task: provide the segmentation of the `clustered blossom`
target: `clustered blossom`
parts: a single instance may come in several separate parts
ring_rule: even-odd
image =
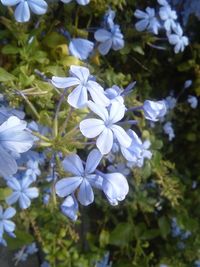
[[[176,11],[172,9],[168,1],[164,0],[157,0],[157,1],[159,5],[159,10],[157,14],[154,8],[147,7],[145,12],[138,9],[136,10],[134,14],[137,19],[141,19],[137,22],[136,22],[135,26],[138,31],[144,31],[146,30],[155,34],[156,35],[158,35],[159,31],[164,30],[168,39],[169,43],[174,46],[174,52],[176,53],[183,52],[186,46],[188,46],[189,42],[188,38],[187,37],[183,35],[183,31],[180,24],[179,24],[177,20],[178,18]]]
[[[138,167],[142,167],[145,159],[149,159],[153,156],[149,149],[151,144],[149,140],[142,141],[138,135],[131,128],[127,131],[122,127],[138,123],[135,121],[126,121],[126,112],[129,112],[125,105],[124,98],[133,88],[134,84],[129,86],[124,90],[115,85],[105,90],[103,88],[90,73],[88,68],[80,66],[70,66],[70,77],[52,77],[52,84],[58,88],[62,89],[72,87],[72,91],[68,96],[68,103],[73,107],[80,109],[87,107],[90,112],[87,116],[87,118],[82,120],[79,125],[80,132],[89,139],[96,139],[96,143],[97,149],[93,149],[89,154],[85,164],[77,154],[70,155],[63,160],[63,167],[66,172],[73,174],[73,176],[63,178],[56,182],[55,188],[57,195],[65,199],[61,206],[62,213],[75,221],[78,216],[78,202],[85,206],[90,205],[94,200],[94,196],[93,187],[103,191],[106,197],[111,205],[116,205],[126,197],[129,189],[128,183],[124,175],[130,173],[129,168]],[[142,111],[146,119],[154,122],[165,116],[167,108],[164,100],[158,101],[154,101],[146,100],[141,107],[135,108]],[[111,173],[103,173],[96,169],[103,157],[109,158],[112,153],[118,153],[121,152],[127,165],[122,164],[115,169],[114,165],[107,169]],[[113,25],[112,13],[107,16],[107,24]]]

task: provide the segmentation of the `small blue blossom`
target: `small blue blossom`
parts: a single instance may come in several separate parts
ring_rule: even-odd
[[[30,176],[29,177],[32,181],[36,181],[37,175],[38,177],[41,173],[41,170],[40,172],[38,161],[30,160],[27,163],[27,167],[26,176]]]
[[[83,5],[83,6],[88,4],[90,1],[91,0],[76,0],[76,1],[79,5]],[[73,0],[60,0],[64,3],[69,3]]]
[[[125,111],[125,107],[119,102],[113,102],[108,110],[104,107],[96,104],[89,100],[88,106],[92,111],[100,117],[100,119],[96,119],[92,118],[81,121],[80,126],[80,130],[83,135],[88,138],[93,138],[98,136],[96,143],[98,148],[102,154],[107,154],[112,150],[113,143],[115,137],[121,146],[128,148],[131,144],[131,138],[127,134],[123,128],[116,124],[118,122],[124,117]]]
[[[78,214],[78,203],[74,195],[73,194],[68,196],[67,196],[65,200],[64,201],[61,206],[61,210],[64,215],[68,217],[73,221],[76,221],[78,217],[77,212]]]
[[[196,109],[198,105],[198,100],[196,96],[189,95],[187,100],[191,107],[191,108]]]
[[[25,0],[27,1],[21,0],[1,0],[2,4],[8,6],[12,6],[16,5],[16,8],[14,13],[15,19],[19,22],[26,22],[30,20],[30,10],[34,13],[38,15],[41,15],[46,13],[48,5],[47,4],[44,0]]]
[[[167,111],[166,105],[164,100],[158,101],[154,101],[146,100],[143,105],[143,109],[145,118],[148,120],[153,121],[157,121],[161,118],[164,117]]]
[[[156,19],[155,10],[154,8],[147,7],[145,12],[137,9],[134,14],[135,17],[141,20],[135,24],[135,26],[137,31],[142,31],[147,30],[151,32],[152,32],[157,35],[158,33],[158,31],[161,26],[161,25],[157,18]]]
[[[77,66],[72,66],[71,65],[70,70],[71,77],[63,78],[65,77],[57,77],[53,76],[52,79],[52,84],[58,88],[66,88],[70,87],[75,86],[75,87],[68,97],[68,103],[72,106],[76,108],[81,108],[85,107],[88,101],[88,92],[87,94],[88,90],[94,102],[101,104],[99,105],[109,105],[110,102],[108,98],[104,95],[104,91],[102,87],[92,78],[89,71],[90,70],[85,67]]]
[[[176,26],[177,14],[175,10],[172,10],[169,4],[165,1],[161,0],[162,1],[158,1],[162,6],[159,10],[159,15],[161,19],[164,23],[164,27],[166,30],[168,32],[172,30],[177,27]]]
[[[188,38],[185,36],[183,36],[183,31],[180,25],[181,24],[176,24],[176,25],[173,29],[174,34],[173,32],[172,34],[172,32],[168,34],[168,39],[170,44],[174,45],[174,52],[176,53],[183,52],[186,46],[188,46],[189,42]]]
[[[101,55],[107,55],[111,48],[115,51],[122,49],[124,47],[124,43],[123,34],[121,33],[120,26],[116,24],[109,30],[104,29],[100,29],[96,31],[94,36],[96,41],[100,43],[98,46],[98,49]]]
[[[95,267],[112,267],[112,262],[109,263],[109,253],[110,252],[106,253],[102,260],[95,265]]]
[[[163,127],[163,129],[166,135],[167,133],[169,141],[173,141],[171,140],[174,139],[175,137],[174,131],[172,125],[172,123],[170,122],[166,122]]]
[[[11,236],[15,237],[14,233],[13,233],[15,229],[15,223],[13,223],[10,219],[16,214],[16,210],[13,208],[11,207],[7,208],[4,212],[2,206],[0,206],[0,243],[4,245],[6,245],[6,241],[3,238],[3,236],[4,232],[5,232]]]
[[[31,134],[26,130],[26,122],[21,120],[14,116],[12,116],[2,124],[0,126],[0,153],[1,157],[0,164],[0,176],[7,177],[8,177],[16,173],[18,168],[14,155],[16,156],[27,151],[32,147],[33,143],[33,138]]]
[[[13,192],[10,196],[6,198],[6,202],[10,205],[19,201],[19,205],[21,209],[27,209],[31,204],[31,199],[37,198],[39,194],[39,192],[37,188],[35,187],[29,187],[30,185],[33,181],[28,177],[23,177],[22,180],[17,180],[17,179],[13,177],[7,181],[7,185],[13,190]]]
[[[24,247],[16,253],[14,254],[14,258],[13,259],[16,263],[15,262],[16,266],[19,262],[25,262],[27,260],[28,256],[28,255],[25,251],[25,247]]]
[[[26,251],[27,254],[32,255],[38,252],[38,249],[35,242],[33,242],[33,243],[27,246]]]
[[[71,55],[81,60],[86,60],[89,56],[93,50],[94,48],[94,43],[88,40],[80,38],[73,38],[70,42],[69,47],[69,51]]]
[[[98,149],[94,149],[89,153],[86,164],[84,169],[83,164],[79,156],[75,154],[69,156],[64,159],[63,164],[64,169],[69,172],[77,176],[75,176],[68,178],[64,178],[58,181],[55,186],[56,192],[58,196],[63,197],[68,196],[74,192],[79,188],[78,195],[78,199],[81,204],[85,206],[91,204],[94,200],[94,194],[92,188],[93,182],[96,178],[96,174],[94,174],[96,168],[102,158],[101,154]],[[64,203],[64,209],[66,205],[73,206],[73,209],[76,209],[76,201],[72,198],[68,198]],[[73,214],[73,218],[75,218],[74,216]]]
[[[169,96],[165,98],[165,101],[167,109],[170,110],[174,109],[177,103],[176,97],[175,99],[173,96]]]

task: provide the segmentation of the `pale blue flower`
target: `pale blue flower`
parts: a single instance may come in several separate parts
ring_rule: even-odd
[[[198,100],[196,96],[189,95],[187,100],[191,107],[191,108],[196,109],[198,105]]]
[[[120,144],[125,147],[129,147],[131,143],[131,139],[124,130],[124,129],[115,123],[119,122],[124,116],[125,112],[125,107],[121,103],[117,102],[112,103],[109,111],[104,107],[96,104],[89,100],[88,106],[92,111],[100,117],[100,119],[90,118],[92,119],[86,119],[80,122],[80,130],[85,137],[89,138],[93,138],[98,136],[96,143],[98,148],[102,154],[107,154],[112,150],[113,143],[115,137]]]
[[[192,84],[192,80],[186,80],[184,84],[184,89],[185,89],[189,88]]]
[[[96,31],[94,36],[97,42],[99,42],[98,49],[100,53],[100,54],[105,55],[109,52],[111,48],[115,51],[122,49],[124,47],[124,43],[123,34],[121,33],[120,26],[116,24],[110,30],[104,29],[100,29]]]
[[[68,97],[68,103],[72,106],[76,108],[81,108],[85,107],[88,101],[88,90],[94,102],[107,106],[110,102],[108,98],[104,95],[104,91],[102,87],[91,77],[89,69],[85,67],[77,66],[72,66],[71,65],[70,70],[71,77],[63,78],[65,77],[58,77],[52,76],[52,84],[58,88],[62,88],[75,87]]]
[[[22,180],[18,180],[14,177],[7,181],[7,185],[13,190],[13,192],[10,196],[6,198],[6,202],[10,205],[19,201],[19,205],[21,209],[27,209],[31,204],[31,200],[38,197],[39,193],[38,189],[35,187],[29,187],[32,182],[32,180],[28,177],[23,177]]]
[[[101,153],[97,149],[93,149],[88,155],[85,167],[84,169],[83,164],[79,156],[75,154],[69,156],[64,159],[63,164],[64,170],[71,173],[76,176],[67,178],[63,178],[56,183],[55,187],[57,195],[61,197],[65,197],[70,195],[76,191],[79,188],[77,196],[79,201],[82,205],[86,206],[90,204],[94,201],[94,194],[92,188],[92,184],[94,187],[94,182],[96,179],[96,174],[94,174],[96,168],[100,161],[101,161],[102,157]],[[73,198],[73,203],[68,199],[65,204],[69,203],[76,205]]]
[[[128,194],[129,188],[128,183],[126,179],[123,174],[116,172],[115,173],[103,174],[103,173],[99,175],[97,179],[100,186],[98,187],[102,189],[102,190],[106,196],[110,204],[116,206],[114,205],[118,205],[118,202],[124,200],[127,194]]]
[[[173,141],[171,140],[175,138],[175,136],[174,131],[172,125],[172,123],[170,122],[166,122],[163,127],[164,132],[168,135],[168,137],[169,141]]]
[[[76,1],[79,5],[83,5],[83,6],[88,4],[90,1],[91,0],[76,0]],[[64,3],[69,3],[73,0],[60,0]]]
[[[117,86],[115,85],[112,86],[112,87],[105,90],[105,94],[108,99],[110,99],[110,103],[117,102],[115,101],[122,103],[120,104],[124,104],[124,98],[122,96],[123,90]]]
[[[18,154],[23,153],[27,151],[32,147],[33,143],[33,139],[32,135],[28,132],[26,130],[26,122],[21,120],[15,116],[11,116],[7,121],[0,125],[0,153],[1,157],[0,164],[0,176],[7,177],[12,175],[17,172],[17,164],[15,160],[15,159],[11,153]]]
[[[38,249],[35,242],[31,243],[31,244],[27,246],[26,251],[27,254],[32,255],[38,252]]]
[[[165,98],[165,101],[167,109],[171,110],[174,109],[177,103],[176,97],[175,99],[173,96],[169,96]]]
[[[111,9],[110,9],[105,13],[104,17],[104,21],[103,23],[105,27],[105,28],[112,29],[114,26],[114,21],[116,13]]]
[[[61,210],[63,214],[71,219],[71,220],[76,221],[78,217],[77,212],[78,214],[78,203],[74,195],[69,195],[69,197],[68,195],[64,201],[61,206]]]
[[[1,0],[2,4],[8,6],[12,6],[17,5],[14,13],[15,19],[19,22],[25,22],[29,21],[30,17],[30,10],[34,13],[38,15],[41,15],[46,13],[48,5],[47,4],[44,0]]]
[[[3,235],[5,231],[7,233],[11,236],[15,237],[14,233],[13,233],[15,229],[15,223],[13,223],[10,219],[16,214],[16,210],[14,208],[10,207],[8,207],[4,212],[2,206],[0,206],[0,241],[1,239],[0,243],[6,245],[6,241],[3,239]]]
[[[69,47],[69,51],[71,55],[81,60],[86,60],[89,56],[93,50],[94,48],[94,43],[86,39],[78,38],[73,38],[70,42]]]
[[[160,23],[156,17],[155,13],[155,9],[153,8],[147,7],[145,12],[142,11],[137,9],[134,14],[135,17],[141,20],[135,24],[137,31],[142,31],[147,30],[151,32],[152,32],[157,35],[158,33],[159,28],[161,27]]]
[[[154,121],[158,121],[160,118],[164,117],[167,111],[166,105],[164,100],[159,101],[155,101],[145,100],[144,104],[143,105],[143,109],[145,118],[148,120]]]
[[[168,32],[172,30],[176,27],[177,14],[175,10],[172,10],[170,6],[168,4],[164,4],[167,2],[165,0],[161,5],[161,0],[160,2],[161,6],[162,5],[164,6],[160,7],[159,11],[159,15],[161,19],[164,23],[164,27],[166,30]]]
[[[14,256],[13,260],[17,263],[15,263],[16,265],[20,262],[25,262],[27,260],[28,256],[28,255],[24,250],[24,248],[22,248],[22,249],[15,253]]]
[[[147,139],[145,142],[142,142],[142,141],[133,130],[129,129],[128,131],[128,135],[129,135],[132,141],[131,145],[127,148],[126,148],[122,146],[120,147],[123,155],[128,162],[127,166],[132,167],[134,166],[141,167],[143,166],[145,158],[150,159],[151,159],[152,155],[152,153],[148,150],[151,144]]]
[[[40,172],[38,161],[33,160],[29,160],[26,165],[27,165],[27,167],[26,176],[30,176],[29,177],[32,181],[36,181],[37,175],[38,177],[41,173],[41,170]]]
[[[49,263],[46,261],[44,261],[41,265],[40,267],[51,267]]]
[[[183,36],[183,31],[180,25],[178,24],[177,23],[176,27],[173,28],[174,33],[169,33],[168,35],[168,39],[170,44],[174,45],[174,52],[176,53],[183,52],[186,46],[188,46],[189,42],[188,38],[185,36]]]
[[[109,252],[107,252],[101,261],[96,264],[95,267],[112,267],[112,262],[109,263]]]

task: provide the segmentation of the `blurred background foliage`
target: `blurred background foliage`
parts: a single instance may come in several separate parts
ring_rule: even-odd
[[[0,5],[1,13],[0,22],[0,48],[1,52],[0,65],[0,92],[7,95],[7,100],[12,107],[19,107],[24,106],[28,117],[37,120],[43,125],[52,127],[52,120],[60,94],[47,80],[54,75],[65,76],[71,64],[80,65],[85,64],[69,54],[68,49],[69,42],[59,31],[60,27],[66,30],[74,37],[84,37],[93,40],[92,27],[98,27],[105,12],[110,7],[116,11],[116,21],[120,24],[125,40],[125,47],[118,52],[111,51],[106,57],[102,57],[96,51],[87,63],[90,69],[105,88],[115,84],[125,88],[131,81],[137,81],[136,88],[127,100],[128,105],[132,106],[147,99],[161,99],[167,97],[172,90],[178,99],[178,103],[175,109],[168,115],[173,123],[176,136],[171,143],[164,134],[160,123],[152,129],[147,123],[141,119],[139,127],[146,130],[140,130],[140,135],[151,140],[152,145],[153,157],[151,161],[147,161],[142,169],[134,168],[129,176],[130,191],[126,200],[117,207],[109,206],[102,196],[98,193],[94,204],[81,209],[78,222],[73,223],[61,214],[58,206],[52,201],[46,206],[42,203],[42,198],[28,210],[20,213],[17,219],[21,223],[16,233],[17,239],[8,240],[10,249],[17,249],[35,240],[40,248],[38,255],[40,260],[45,256],[51,266],[62,267],[84,267],[95,266],[95,262],[103,257],[106,251],[110,251],[110,259],[113,263],[113,267],[142,267],[159,266],[164,263],[170,267],[187,267],[194,266],[194,262],[200,258],[200,199],[199,194],[200,172],[200,112],[199,108],[193,110],[186,102],[188,94],[200,95],[200,23],[196,18],[191,16],[185,30],[190,39],[190,46],[182,53],[175,55],[171,47],[164,42],[165,50],[155,49],[152,45],[158,41],[149,33],[138,33],[134,27],[135,20],[133,14],[136,8],[144,8],[148,5],[154,6],[157,1],[121,0],[92,0],[90,5],[84,7],[78,6],[74,3],[69,5],[51,3],[48,13],[41,17],[33,16],[31,22],[23,24],[16,23],[13,19],[11,10]],[[179,236],[174,237],[172,233],[172,218],[176,218],[178,226],[184,231],[190,231],[191,235],[186,239],[182,240]],[[71,130],[79,121],[84,112],[73,110],[66,131]],[[67,138],[62,141],[62,146],[71,152],[78,148],[83,153],[81,143],[73,144],[73,140]],[[69,112],[69,106],[63,105],[59,115],[60,126]],[[193,80],[192,87],[183,90],[185,80]],[[45,74],[46,80],[42,79],[38,74],[37,70]],[[3,200],[5,191],[1,191],[0,195]],[[59,150],[59,141],[54,148]],[[47,175],[47,171],[42,174]]]

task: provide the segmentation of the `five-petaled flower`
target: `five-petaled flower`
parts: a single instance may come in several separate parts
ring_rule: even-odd
[[[85,67],[77,66],[73,66],[73,64],[70,68],[70,71],[71,77],[57,77],[53,76],[52,79],[52,84],[58,88],[64,88],[75,87],[68,97],[68,103],[72,106],[76,108],[81,108],[85,107],[88,101],[88,90],[90,94],[92,99],[98,104],[107,106],[110,102],[108,98],[104,95],[104,89],[91,77],[89,69]]]
[[[110,152],[113,145],[114,138],[116,138],[120,145],[128,148],[131,144],[131,139],[128,135],[123,128],[116,124],[118,122],[124,117],[125,111],[125,106],[119,102],[112,102],[108,110],[102,106],[96,104],[89,100],[88,106],[92,111],[100,117],[100,119],[90,118],[92,119],[86,119],[80,122],[80,130],[85,137],[89,138],[93,138],[98,136],[96,143],[98,148],[102,154],[106,154]]]

